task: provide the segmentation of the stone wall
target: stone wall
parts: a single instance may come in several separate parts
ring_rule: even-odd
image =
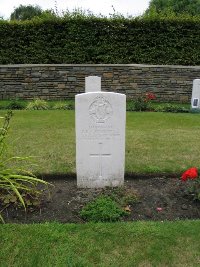
[[[45,99],[73,99],[76,94],[84,92],[85,82],[85,77],[92,75],[100,76],[102,80],[102,91],[111,91],[126,94],[128,98],[135,98],[147,92],[154,92],[158,101],[162,101],[189,102],[191,97],[193,79],[200,78],[200,66],[166,66],[126,64],[96,65],[82,65],[76,64],[72,65],[66,64],[58,65],[0,65],[0,99],[12,99],[16,98],[23,99],[32,99],[38,97]]]

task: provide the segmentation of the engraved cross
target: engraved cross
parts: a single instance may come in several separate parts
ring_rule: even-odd
[[[107,153],[102,153],[102,147],[103,143],[99,143],[99,153],[93,153],[89,155],[92,157],[98,157],[99,159],[99,178],[102,178],[102,172],[103,166],[102,161],[103,157],[109,157],[112,155]]]

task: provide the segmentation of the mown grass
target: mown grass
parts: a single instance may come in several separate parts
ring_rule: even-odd
[[[200,116],[197,114],[183,114],[161,113],[127,113],[126,151],[126,171],[135,172],[179,172],[189,167],[194,166],[200,167],[199,153],[200,145]]]
[[[0,225],[0,243],[1,247],[0,254],[0,265],[5,267],[50,266],[58,267],[71,266],[111,266],[115,267],[120,266],[183,266],[199,266],[200,262],[200,230],[200,221],[178,221],[176,222],[149,222],[85,224],[83,225],[51,223],[30,225]]]
[[[147,222],[91,224],[63,224],[53,223],[26,225],[18,225],[14,224],[0,225],[0,266],[6,267],[49,266],[61,267],[68,266],[143,266],[200,266],[200,260],[200,220],[195,221],[157,222]],[[140,112],[127,112],[126,147],[126,172],[178,172],[190,166],[200,167],[199,157],[200,145],[200,114],[183,114]],[[74,111],[16,111],[11,124],[9,142],[15,155],[34,155],[39,165],[34,169],[39,173],[68,173],[75,172],[75,136]],[[2,110],[0,115],[6,114]]]
[[[180,172],[192,166],[200,167],[199,153],[200,149],[200,114],[183,114],[144,112],[127,112],[126,143],[126,165],[125,170],[129,173],[156,173],[165,172],[169,173]],[[33,169],[38,173],[66,173],[75,173],[75,124],[74,111],[55,110],[39,111],[24,111],[14,111],[14,115],[11,126],[9,142],[12,146],[13,154],[21,156],[30,155],[35,157],[35,160],[39,165]],[[5,113],[1,110],[0,115]]]
[[[10,141],[15,155],[28,155],[33,156],[34,162],[38,164],[33,170],[39,173],[58,173],[75,172],[75,144],[74,111],[36,111],[15,111],[12,123],[11,122]]]

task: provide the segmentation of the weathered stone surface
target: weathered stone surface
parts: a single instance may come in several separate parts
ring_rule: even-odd
[[[18,90],[17,86],[19,85],[22,91],[22,98],[29,99],[36,97],[41,97],[55,99],[55,91],[51,91],[56,89],[56,99],[70,98],[68,97],[74,98],[78,92],[84,92],[85,77],[92,75],[102,77],[102,90],[107,91],[113,91],[118,93],[122,93],[126,92],[127,98],[135,98],[142,94],[150,91],[155,93],[158,101],[166,101],[187,102],[191,99],[192,89],[192,84],[193,80],[199,78],[200,67],[198,66],[193,67],[189,66],[163,66],[141,65],[125,65],[121,64],[105,65],[100,64],[98,65],[69,65],[65,64],[59,65],[28,65],[0,65],[0,71],[1,93],[2,99],[14,98],[18,97]],[[46,93],[44,95],[42,90],[35,92],[35,96],[29,94],[29,88],[40,88],[49,90],[48,97]],[[61,89],[65,89],[66,94],[64,95]],[[63,87],[58,84],[66,84]]]
[[[113,78],[113,73],[111,72],[107,73],[103,73],[103,77],[106,78]]]
[[[76,77],[68,77],[68,81],[70,82],[74,82],[78,80],[77,79]]]
[[[180,98],[180,102],[184,102],[185,103],[189,101],[189,97],[187,96],[181,95]],[[172,95],[172,99],[173,101],[173,97]]]
[[[85,78],[85,90],[86,94],[88,92],[96,92],[101,91],[101,77],[95,76],[89,76]]]
[[[58,88],[61,89],[67,88],[66,87],[66,85],[64,84],[58,84]]]
[[[76,95],[76,149],[77,183],[79,187],[87,187],[89,188],[111,186],[121,186],[124,182],[125,145],[125,133],[126,95],[108,92],[97,92],[95,93],[87,93]]]

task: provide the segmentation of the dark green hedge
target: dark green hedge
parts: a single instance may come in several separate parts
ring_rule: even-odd
[[[46,21],[33,21],[20,23],[0,21],[0,64],[16,64],[35,63],[33,64],[52,63],[112,63],[119,64],[119,63],[132,64],[136,63],[159,64],[200,65],[200,20],[187,20],[129,19],[119,18],[114,19],[98,18],[94,17],[90,18],[59,19]]]

